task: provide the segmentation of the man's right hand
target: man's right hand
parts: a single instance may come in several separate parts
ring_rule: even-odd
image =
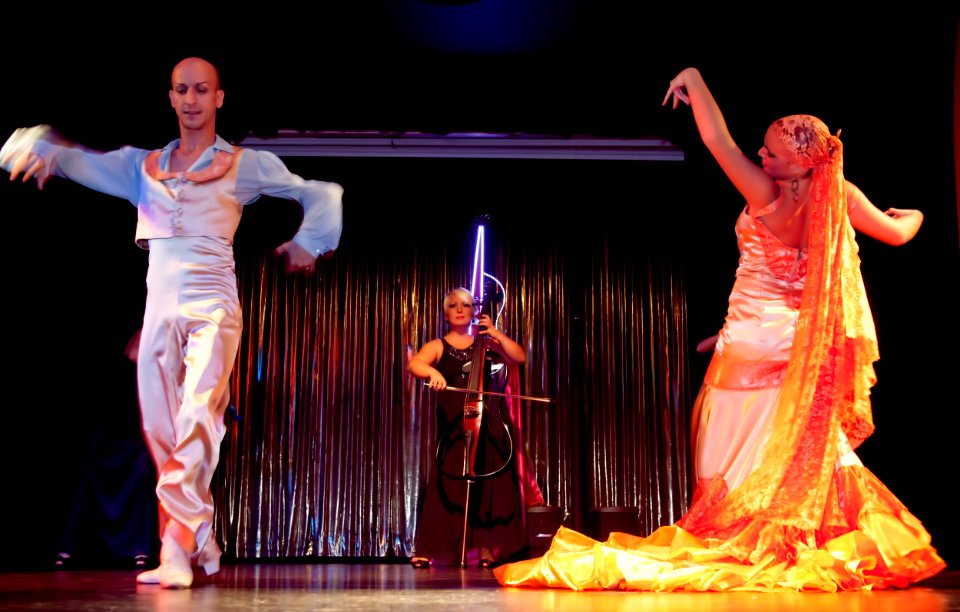
[[[14,181],[22,172],[23,176],[22,181],[26,182],[35,176],[37,180],[38,188],[42,189],[47,180],[52,176],[52,170],[47,164],[45,159],[34,151],[34,145],[41,140],[51,131],[49,126],[38,126],[30,128],[20,128],[15,131],[0,150],[0,166],[10,169],[10,180]]]

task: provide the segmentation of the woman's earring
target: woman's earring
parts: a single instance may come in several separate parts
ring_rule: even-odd
[[[797,177],[792,180],[791,186],[793,194],[793,198],[795,202],[799,200],[799,181]]]

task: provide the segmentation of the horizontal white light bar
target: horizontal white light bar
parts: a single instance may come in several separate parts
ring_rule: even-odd
[[[667,140],[652,138],[600,138],[588,136],[561,136],[481,133],[465,133],[440,135],[411,132],[399,133],[369,132],[302,132],[282,129],[276,137],[264,138],[249,135],[239,145],[269,151],[281,156],[350,157],[407,157],[476,158],[574,159],[683,161],[683,152]]]

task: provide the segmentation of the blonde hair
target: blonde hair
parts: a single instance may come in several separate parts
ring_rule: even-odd
[[[448,308],[455,298],[461,298],[466,303],[472,304],[476,308],[475,298],[469,290],[463,287],[459,287],[449,290],[443,299],[443,307],[444,309]]]

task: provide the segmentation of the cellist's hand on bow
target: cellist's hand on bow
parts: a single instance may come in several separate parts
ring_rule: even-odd
[[[444,377],[440,373],[440,372],[434,369],[429,375],[429,378],[427,384],[430,388],[436,391],[441,391],[447,388],[447,383]]]

